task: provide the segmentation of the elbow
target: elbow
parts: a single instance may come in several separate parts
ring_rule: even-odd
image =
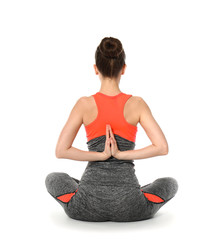
[[[61,158],[62,158],[61,152],[60,154],[57,150],[55,153],[56,158],[60,159]]]
[[[58,149],[56,149],[55,152],[56,159],[57,157],[58,159],[63,158],[64,155],[62,150]]]
[[[167,155],[169,150],[168,147],[168,145],[167,144],[161,145],[157,145],[153,144],[156,148],[158,150],[156,151],[158,156],[161,155]]]
[[[60,147],[56,147],[55,154],[56,158],[66,158],[68,155],[68,150],[72,147],[64,148],[66,147],[61,148],[63,147],[58,148]]]
[[[161,150],[161,155],[167,155],[169,151],[168,145],[167,144],[163,146],[161,146],[160,150],[161,148],[160,152]]]
[[[60,158],[58,159],[64,158],[62,159],[68,158],[70,154],[69,153],[70,148],[71,150],[71,146],[67,146],[60,144],[62,145],[57,144],[55,151],[55,154],[56,158]]]

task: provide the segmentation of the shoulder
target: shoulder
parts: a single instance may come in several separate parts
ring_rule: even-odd
[[[131,99],[133,103],[134,103],[140,106],[146,106],[147,104],[143,98],[139,96],[136,96],[132,95]]]
[[[90,96],[83,96],[77,99],[77,100],[74,107],[76,107],[80,109],[85,110],[89,107],[90,107],[92,102],[93,102],[92,99],[93,98],[92,95]]]
[[[132,94],[131,100],[132,98],[132,103],[138,108],[136,108],[139,112],[144,111],[146,110],[151,111],[148,105],[144,99],[142,97],[138,96],[133,96]]]
[[[133,94],[131,98],[133,102],[137,102],[136,103],[141,101],[143,99],[139,96],[135,96]]]
[[[80,100],[79,98],[80,103],[82,103],[84,105],[88,107],[92,102],[93,104],[93,97],[91,94],[90,96],[86,96],[80,97]]]

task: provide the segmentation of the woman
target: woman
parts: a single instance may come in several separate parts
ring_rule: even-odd
[[[86,221],[115,221],[119,222],[126,221],[137,221],[152,218],[156,212],[176,194],[178,187],[176,180],[172,178],[162,178],[158,179],[152,183],[141,187],[135,174],[134,164],[134,160],[147,158],[168,154],[168,144],[162,131],[153,117],[151,112],[148,106],[142,98],[123,93],[119,88],[120,77],[124,74],[126,68],[125,59],[125,53],[122,44],[118,39],[105,37],[101,42],[96,51],[94,68],[101,81],[101,86],[100,91],[95,94],[88,97],[81,97],[76,103],[60,135],[56,148],[56,157],[88,162],[87,166],[82,176],[80,181],[71,177],[67,174],[58,172],[50,173],[46,179],[46,186],[49,193],[61,204],[68,216],[74,219]],[[152,144],[142,149],[134,150],[138,122],[143,127]],[[71,146],[79,129],[83,123],[86,131],[88,151],[84,151]]]

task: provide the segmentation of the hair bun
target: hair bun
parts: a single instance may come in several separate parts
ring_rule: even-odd
[[[118,58],[123,51],[123,48],[121,42],[117,39],[110,37],[105,37],[101,42],[99,46],[99,49],[103,56],[107,58]]]
[[[95,53],[95,57],[96,65],[99,71],[102,75],[103,77],[116,78],[118,77],[121,72],[121,71],[125,64],[125,61],[126,55],[121,42],[120,40],[112,37],[106,37],[101,40],[101,41],[99,45],[98,45]]]

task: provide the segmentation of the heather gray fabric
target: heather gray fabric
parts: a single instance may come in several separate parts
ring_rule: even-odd
[[[158,179],[152,183],[141,187],[135,174],[134,164],[134,160],[119,160],[113,157],[111,157],[105,161],[100,161],[88,162],[85,170],[80,180],[71,177],[65,173],[55,172],[48,175],[45,182],[48,191],[61,205],[68,216],[74,219],[85,221],[92,221],[96,222],[109,221],[123,222],[136,221],[148,219],[154,216],[156,212],[176,194],[178,187],[177,181],[172,178],[162,178]],[[87,142],[89,151],[95,151],[100,152],[104,151],[106,137],[105,135],[93,139]],[[115,138],[120,151],[131,150],[135,148],[135,143],[130,141],[115,134]],[[157,196],[165,201],[161,203],[156,203],[149,201],[143,193],[149,193]],[[75,195],[71,197],[70,201],[65,203],[56,198],[65,194],[73,193],[76,191]]]

